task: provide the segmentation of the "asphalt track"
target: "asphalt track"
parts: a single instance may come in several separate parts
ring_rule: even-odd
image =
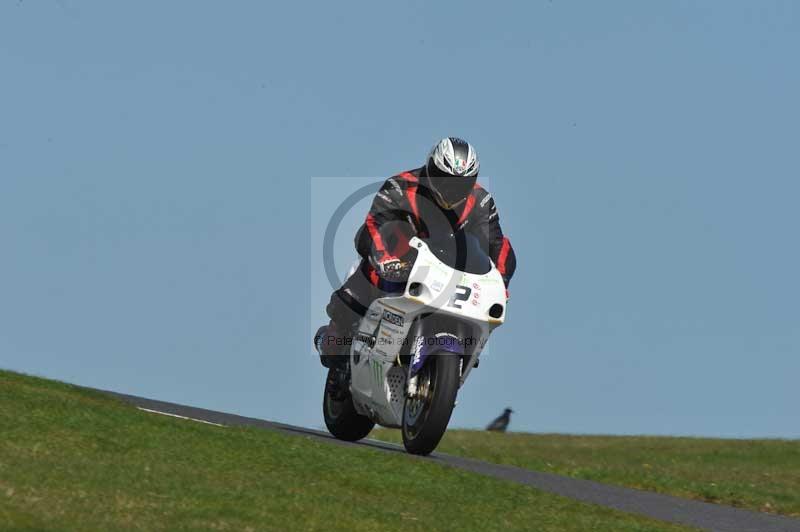
[[[656,519],[719,532],[800,532],[800,519],[796,519],[685,499],[649,492],[507,466],[494,464],[440,453],[434,453],[428,457],[406,455],[411,459],[425,460],[513,482],[574,499]],[[321,439],[337,445],[374,448],[389,452],[406,453],[401,446],[373,440],[350,443],[337,440],[325,432],[273,422],[112,392],[106,392],[140,408],[159,413],[225,426],[247,426],[279,431],[287,434]]]

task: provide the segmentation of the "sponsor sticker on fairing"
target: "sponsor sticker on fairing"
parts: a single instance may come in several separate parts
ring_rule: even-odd
[[[393,324],[399,327],[402,327],[404,323],[404,319],[402,315],[391,312],[388,310],[384,310],[383,315],[383,319],[389,323]]]

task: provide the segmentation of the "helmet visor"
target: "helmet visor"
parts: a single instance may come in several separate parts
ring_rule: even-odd
[[[429,176],[431,187],[444,203],[454,206],[458,204],[466,198],[476,183],[476,176],[455,176],[445,173],[438,169],[435,165],[431,165],[434,175]]]

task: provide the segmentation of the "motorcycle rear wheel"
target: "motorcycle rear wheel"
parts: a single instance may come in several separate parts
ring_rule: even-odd
[[[325,386],[323,401],[323,413],[326,426],[331,434],[338,439],[346,441],[357,441],[367,436],[373,428],[375,424],[372,420],[365,416],[360,415],[356,410],[349,390],[334,390],[331,385],[333,373],[338,370],[331,368]]]
[[[406,449],[410,454],[425,455],[429,454],[435,449],[445,432],[454,407],[460,379],[459,358],[443,352],[431,354],[418,375],[418,397],[406,398],[404,405],[402,430],[403,442]]]

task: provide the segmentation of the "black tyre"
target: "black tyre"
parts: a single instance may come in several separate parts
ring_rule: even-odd
[[[418,397],[405,399],[402,432],[404,446],[409,453],[421,455],[428,455],[435,449],[445,432],[454,407],[460,379],[459,358],[445,353],[435,353],[429,357],[418,375]]]
[[[330,433],[338,439],[348,441],[356,441],[366,437],[376,424],[367,417],[361,415],[356,411],[352,401],[352,397],[348,390],[334,389],[331,383],[334,377],[331,373],[338,370],[330,369],[325,388],[323,400],[323,411],[325,423]]]

